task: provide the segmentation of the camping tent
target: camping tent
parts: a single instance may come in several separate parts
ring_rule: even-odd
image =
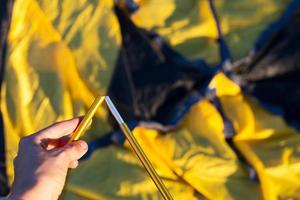
[[[1,7],[1,74],[4,78],[1,89],[1,110],[4,126],[1,136],[2,160],[1,177],[1,193],[5,194],[7,186],[11,184],[13,176],[12,161],[16,153],[19,138],[56,121],[83,114],[96,96],[109,94],[118,107],[175,199],[278,199],[297,198],[299,191],[299,137],[297,129],[299,109],[297,103],[299,82],[298,78],[298,23],[299,1],[268,0],[212,1],[143,0],[138,2],[139,10],[132,1],[90,0],[79,1],[59,0],[5,0]],[[134,155],[106,109],[101,107],[96,116],[94,126],[84,138],[89,141],[90,151],[79,167],[70,173],[62,199],[160,199],[159,193]]]

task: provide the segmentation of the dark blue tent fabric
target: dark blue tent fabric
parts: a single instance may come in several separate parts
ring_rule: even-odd
[[[109,87],[108,94],[117,105],[126,121],[154,121],[166,125],[174,125],[179,117],[181,118],[186,109],[191,102],[196,103],[195,99],[199,100],[200,94],[200,88],[206,88],[216,70],[211,68],[203,61],[197,61],[195,62],[189,61],[174,51],[155,33],[136,27],[125,11],[115,5],[115,11],[119,21],[123,40],[122,45],[113,76]]]
[[[300,1],[293,1],[279,20],[271,25],[261,36],[256,43],[254,54],[248,59],[236,66],[234,70],[237,76],[239,76],[240,83],[244,91],[250,95],[255,97],[270,111],[283,115],[286,121],[295,127],[299,127],[300,121],[300,63]]]

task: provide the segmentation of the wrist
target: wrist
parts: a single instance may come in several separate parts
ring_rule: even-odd
[[[6,198],[6,200],[42,200],[40,199],[47,200],[56,200],[59,198],[57,197],[53,197],[53,195],[48,193],[48,194],[41,193],[41,191],[30,190],[23,193],[13,193]]]
[[[57,193],[53,191],[55,187],[51,184],[44,184],[48,182],[38,181],[31,187],[25,187],[21,185],[17,185],[12,188],[12,192],[11,193],[8,197],[7,200],[42,200],[40,199],[47,200],[56,200],[58,199],[58,195],[55,194]]]
[[[13,192],[8,196],[7,200],[34,200],[41,199],[40,196],[39,191],[37,191],[34,189],[28,189],[27,191],[21,192],[23,191],[17,192]],[[42,199],[44,199],[43,197]]]

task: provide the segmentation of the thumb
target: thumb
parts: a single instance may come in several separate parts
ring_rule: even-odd
[[[63,162],[67,162],[69,163],[75,160],[77,160],[81,158],[87,151],[88,150],[88,146],[86,142],[82,140],[78,140],[80,141],[73,142],[70,144],[68,144],[62,148],[62,150],[59,156],[65,161]]]

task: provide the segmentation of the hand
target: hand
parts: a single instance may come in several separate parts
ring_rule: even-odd
[[[11,194],[7,199],[12,200],[57,200],[64,186],[68,168],[76,168],[78,164],[78,160],[87,152],[88,147],[85,141],[78,141],[67,144],[68,139],[68,135],[74,131],[80,121],[80,118],[76,118],[58,123],[56,123],[30,136],[22,138],[20,142],[18,154],[14,161],[15,178]]]

